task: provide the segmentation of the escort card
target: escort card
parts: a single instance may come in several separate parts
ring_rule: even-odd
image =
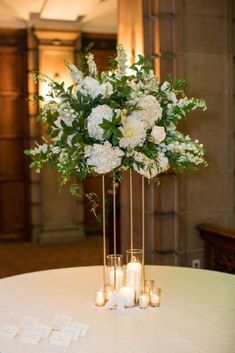
[[[56,331],[54,332],[53,332],[50,338],[49,344],[53,345],[68,347],[69,346],[72,340],[74,333],[72,332],[60,331]]]
[[[82,328],[76,327],[66,327],[62,329],[61,332],[65,332],[63,333],[69,332],[73,334],[72,339],[72,341],[76,342],[81,334],[82,330]]]
[[[52,327],[44,324],[39,324],[41,323],[37,324],[34,328],[34,330],[40,333],[41,333],[41,334],[43,338],[47,338],[50,334],[52,330]]]
[[[86,336],[87,333],[90,325],[86,323],[74,322],[72,322],[70,326],[72,328],[80,328],[81,330],[80,336]]]
[[[21,322],[20,323],[20,327],[24,328],[28,328],[31,329],[39,322],[39,318],[32,316],[24,316]]]
[[[53,321],[53,327],[56,328],[60,328],[65,326],[69,326],[71,323],[73,319],[73,317],[72,316],[60,315],[56,315]]]
[[[25,330],[21,337],[20,341],[25,343],[38,344],[40,340],[42,337],[42,333],[38,332],[37,330],[31,329],[32,330],[29,329]]]
[[[4,324],[2,326],[1,324],[0,331],[0,336],[5,338],[12,339],[14,338],[19,330],[19,327],[14,325]]]

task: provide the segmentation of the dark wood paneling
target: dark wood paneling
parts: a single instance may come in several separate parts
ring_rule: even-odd
[[[16,92],[20,93],[24,91],[25,87],[25,81],[22,76],[26,73],[22,72],[25,62],[24,51],[20,48],[4,48],[0,47],[1,52],[0,63],[1,69],[0,92],[12,92],[10,93]]]
[[[24,111],[25,107],[25,98],[16,96],[8,95],[10,96],[0,96],[0,136],[3,137],[20,136],[24,137],[24,126],[21,122],[19,125],[19,121],[21,121],[22,116],[22,112]]]
[[[9,139],[2,139],[0,136],[0,180],[3,179],[11,178],[15,177],[17,178],[26,176],[25,175],[24,154],[23,155],[24,145],[23,141],[24,140],[15,138]]]
[[[24,181],[12,182],[6,182],[0,183],[0,207],[1,211],[0,222],[0,226],[1,232],[8,233],[16,232],[21,231],[25,229],[25,185]]]
[[[207,269],[213,270],[235,274],[235,230],[224,227],[214,224],[208,224],[204,223],[206,224],[201,224],[197,227],[200,232],[200,237],[204,240],[205,246],[205,265]]]
[[[23,151],[26,147],[27,135],[27,104],[26,100],[27,90],[27,62],[26,31],[18,30],[2,30],[0,32],[0,134],[0,240],[12,238],[22,239],[28,237],[28,183],[27,176],[28,174]]]

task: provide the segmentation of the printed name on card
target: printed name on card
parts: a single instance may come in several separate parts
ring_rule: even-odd
[[[31,329],[32,328],[39,322],[39,318],[33,316],[27,315],[29,316],[24,316],[20,323],[20,327],[23,328],[27,328]]]
[[[50,339],[49,343],[52,345],[68,347],[70,344],[72,340],[74,333],[72,332],[54,331],[56,332],[53,332],[50,338]]]
[[[29,329],[25,330],[21,337],[20,341],[26,343],[34,344],[38,344],[41,338],[42,338],[42,334],[36,330],[32,330]]]
[[[19,327],[14,325],[4,324],[0,326],[0,336],[5,338],[12,339],[14,338],[19,330]]]
[[[52,330],[52,327],[44,324],[40,324],[40,323],[36,325],[34,329],[40,333],[41,333],[43,338],[47,338],[50,334]]]
[[[74,327],[66,327],[64,328],[60,331],[65,332],[69,332],[73,334],[72,339],[72,341],[76,342],[81,334],[82,330],[82,328]]]
[[[70,326],[70,327],[75,328],[80,328],[81,330],[80,336],[86,336],[87,333],[90,325],[88,323],[72,322]]]
[[[55,328],[59,328],[63,327],[68,326],[70,325],[73,319],[73,317],[71,316],[63,315],[57,314],[59,315],[56,315],[53,321],[53,327]]]

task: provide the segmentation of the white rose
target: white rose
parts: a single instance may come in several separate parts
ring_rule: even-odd
[[[110,82],[104,82],[106,83],[102,83],[100,86],[100,91],[101,95],[105,97],[109,97],[113,92],[113,87]]]
[[[139,146],[143,145],[143,143],[146,137],[146,133],[144,123],[140,120],[138,118],[138,114],[137,117],[135,112],[132,112],[127,118],[125,122],[123,123],[123,127],[120,127],[120,131],[121,131],[123,136],[121,138],[119,143],[120,147],[126,148],[129,147],[133,148],[139,145]]]
[[[154,126],[151,132],[151,136],[153,137],[155,143],[158,144],[162,142],[166,137],[166,135],[165,128],[161,126]]]

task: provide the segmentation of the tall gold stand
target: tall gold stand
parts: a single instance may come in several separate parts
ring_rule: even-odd
[[[103,287],[105,287],[106,281],[105,282],[106,272],[106,216],[105,199],[105,175],[102,175],[102,208],[103,214],[102,212],[103,232]]]
[[[113,244],[114,250],[114,290],[116,290],[116,265],[117,267],[116,260],[116,254],[117,256],[116,247],[116,187],[115,186],[116,180],[114,176],[112,181],[113,189],[113,238],[114,246]]]
[[[141,201],[142,207],[142,249],[143,251],[142,260],[143,282],[143,287],[144,289],[145,277],[145,180],[144,176],[142,176],[141,185],[141,191],[142,203]]]

